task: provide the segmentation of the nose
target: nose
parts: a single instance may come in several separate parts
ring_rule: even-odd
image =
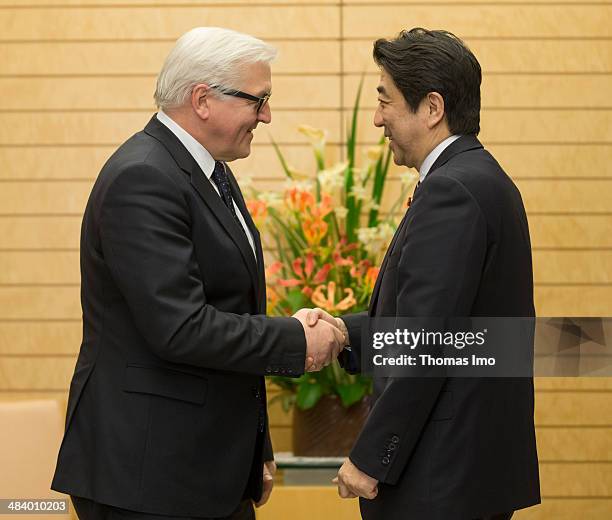
[[[267,124],[271,122],[271,110],[269,102],[267,102],[261,109],[258,114],[258,121],[263,122],[261,123]]]
[[[380,127],[384,126],[383,120],[380,111],[380,107],[376,109],[373,122],[376,127]]]

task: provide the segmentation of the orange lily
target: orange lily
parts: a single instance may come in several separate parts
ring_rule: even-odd
[[[308,207],[309,212],[314,218],[322,219],[330,213],[333,209],[333,202],[331,196],[327,194],[322,194],[321,200],[318,204]]]
[[[379,273],[379,267],[369,267],[366,273],[364,278],[364,282],[368,290],[372,291]]]
[[[353,266],[350,270],[350,275],[354,278],[361,279],[365,275],[366,275],[372,264],[369,260],[365,259],[366,260],[361,260],[358,264]]]
[[[263,224],[267,216],[268,210],[266,202],[261,200],[247,200],[246,203],[247,208],[253,219],[258,226]]]
[[[275,261],[277,262],[274,262],[265,269],[266,278],[272,277],[278,273],[282,267],[283,263],[279,261]]]
[[[313,194],[307,191],[300,190],[297,188],[291,188],[285,192],[286,204],[291,210],[301,213],[304,213],[307,209],[312,207],[315,203],[315,199]]]
[[[334,281],[330,281],[327,285],[319,285],[314,291],[311,297],[312,302],[317,306],[322,308],[330,312],[341,311],[345,311],[349,309],[357,303],[352,289],[346,287],[344,290],[346,297],[336,304],[335,300],[336,284]],[[325,289],[327,289],[327,295],[324,294]]]
[[[311,285],[323,283],[326,279],[329,272],[333,266],[329,263],[325,264],[314,273],[315,266],[314,255],[310,253],[304,258],[298,258],[293,261],[291,265],[294,273],[297,277],[288,279],[278,279],[278,285],[285,287],[293,287],[304,286],[302,292],[308,296],[312,295],[312,290]]]
[[[317,246],[326,234],[328,229],[328,224],[323,220],[319,218],[313,219],[307,218],[302,223],[302,229],[307,242],[309,246]]]

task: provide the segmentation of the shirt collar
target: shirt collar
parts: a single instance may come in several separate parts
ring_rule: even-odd
[[[215,165],[215,160],[207,150],[190,134],[160,109],[156,115],[157,119],[169,129],[180,141],[190,153],[206,176],[210,181]]]
[[[437,145],[427,156],[423,162],[419,171],[420,182],[422,182],[435,162],[445,149],[449,146],[461,136],[459,135],[451,135]]]

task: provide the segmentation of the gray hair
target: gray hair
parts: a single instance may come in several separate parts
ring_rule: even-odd
[[[268,44],[252,36],[227,29],[214,27],[199,27],[191,30],[180,37],[166,59],[158,76],[154,97],[157,107],[163,110],[183,105],[189,97],[194,86],[201,83],[222,87],[219,91],[235,89],[239,86],[240,76],[240,65],[261,62],[269,63],[277,56],[277,50]]]

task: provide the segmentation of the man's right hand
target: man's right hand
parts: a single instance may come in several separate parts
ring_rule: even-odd
[[[345,338],[343,333],[338,329],[338,325],[334,320],[333,324],[323,319],[317,319],[316,324],[311,324],[314,317],[309,315],[312,311],[308,309],[301,309],[292,316],[302,323],[306,339],[306,355],[305,370],[309,372],[320,370],[336,359],[344,347],[345,343]]]
[[[306,321],[308,325],[313,326],[317,324],[318,320],[322,320],[327,322],[336,327],[343,333],[344,337],[344,346],[349,345],[349,339],[347,327],[342,319],[338,317],[334,317],[327,312],[322,309],[317,307],[313,309],[308,310],[306,317]]]

